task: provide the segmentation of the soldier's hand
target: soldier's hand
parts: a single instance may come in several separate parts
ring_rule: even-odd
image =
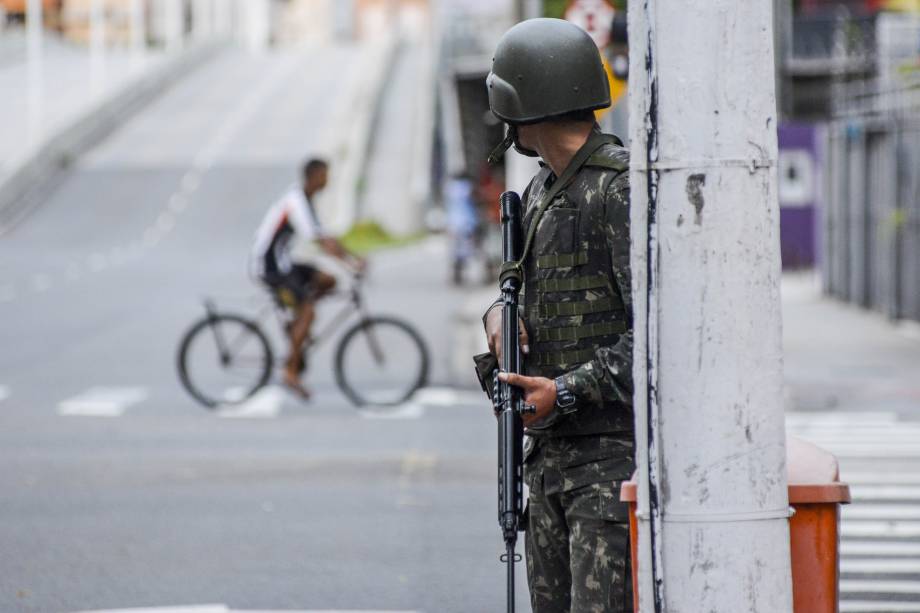
[[[501,328],[502,320],[502,309],[497,305],[491,308],[487,314],[485,324],[486,333],[489,350],[494,354],[501,363],[502,352],[501,342],[502,332]],[[523,320],[519,318],[519,340],[522,353],[526,356],[529,352],[529,340],[527,331],[525,326]]]
[[[517,374],[501,372],[498,376],[500,380],[521,388],[524,393],[524,400],[525,404],[533,405],[536,409],[536,413],[527,413],[523,415],[524,426],[528,426],[545,418],[555,409],[556,395],[555,382],[551,379],[543,377],[530,377]]]

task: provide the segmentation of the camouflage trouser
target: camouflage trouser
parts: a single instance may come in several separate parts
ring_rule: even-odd
[[[633,611],[629,546],[628,507],[619,501],[620,482],[611,480],[586,484],[566,480],[564,467],[554,465],[552,449],[547,460],[546,449],[538,449],[528,460],[526,467],[530,489],[528,501],[529,514],[525,544],[529,585],[534,613],[616,613]],[[561,473],[563,487],[544,487]]]

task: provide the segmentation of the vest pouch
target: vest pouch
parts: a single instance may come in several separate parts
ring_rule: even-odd
[[[537,256],[551,254],[571,254],[576,251],[578,244],[579,213],[578,209],[564,206],[555,206],[544,211],[539,223],[535,244]]]

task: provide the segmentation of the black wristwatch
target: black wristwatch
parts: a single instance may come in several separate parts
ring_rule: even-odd
[[[555,405],[561,414],[568,414],[577,410],[576,402],[576,398],[572,391],[567,388],[563,376],[555,377],[556,398]]]

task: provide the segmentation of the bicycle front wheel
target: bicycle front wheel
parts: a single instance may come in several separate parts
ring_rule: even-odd
[[[429,364],[428,351],[420,335],[407,323],[391,317],[368,317],[360,321],[345,333],[340,342],[335,356],[335,376],[340,389],[358,407],[385,407],[402,403],[427,382]]]
[[[249,398],[268,382],[273,364],[272,351],[268,340],[256,324],[245,318],[228,314],[220,314],[201,320],[191,327],[181,342],[178,357],[178,369],[181,382],[191,396],[208,408],[213,409],[223,405],[237,404]]]

